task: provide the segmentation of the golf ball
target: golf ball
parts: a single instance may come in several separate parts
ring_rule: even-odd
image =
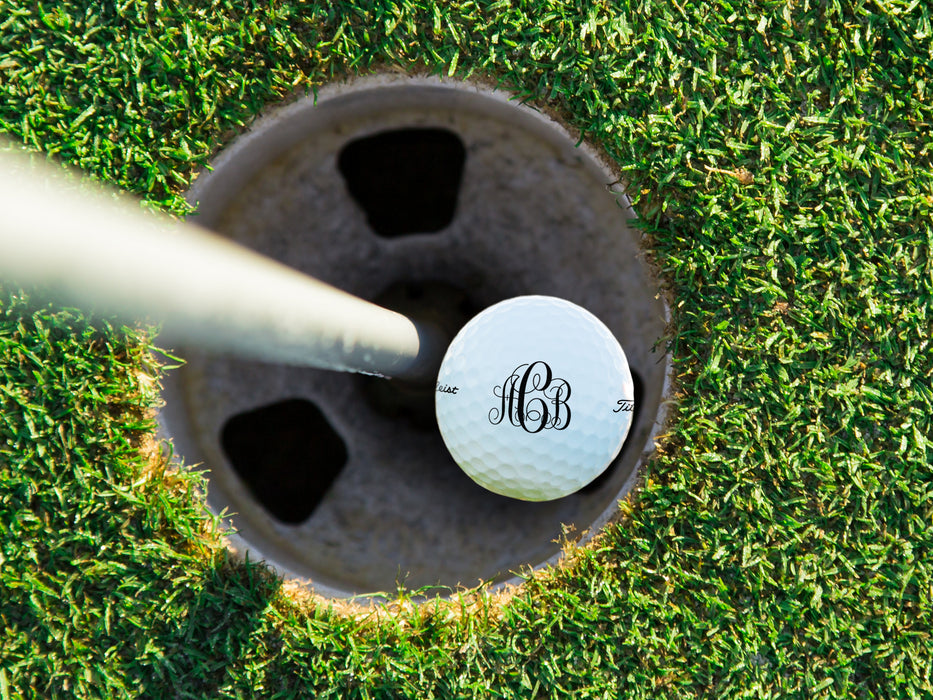
[[[548,296],[524,296],[503,301],[484,310],[465,325],[450,344],[439,371],[435,396],[436,415],[442,437],[455,462],[478,484],[498,494],[529,501],[543,501],[559,498],[577,491],[601,474],[618,454],[630,428],[634,409],[633,379],[623,350],[608,328],[590,312],[568,301]]]

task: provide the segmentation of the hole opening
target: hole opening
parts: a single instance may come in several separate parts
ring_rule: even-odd
[[[224,423],[221,433],[221,445],[232,467],[263,507],[276,519],[286,524],[300,524],[310,517],[347,463],[348,454],[345,443],[316,405],[304,399],[289,399],[234,415]]]
[[[437,233],[450,225],[455,214],[466,156],[466,150],[462,140],[452,131],[437,128],[421,129],[408,128],[388,131],[351,141],[341,149],[338,158],[338,168],[352,197],[363,210],[374,233],[382,237],[391,238],[420,233]]]

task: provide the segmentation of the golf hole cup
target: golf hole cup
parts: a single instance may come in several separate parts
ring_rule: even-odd
[[[569,495],[596,479],[617,456],[632,424],[634,404],[633,379],[623,350],[608,328],[590,312],[568,301],[547,296],[524,296],[503,301],[484,310],[463,327],[448,348],[439,371],[436,388],[436,415],[442,437],[455,462],[478,484],[498,494],[527,501],[546,501]]]

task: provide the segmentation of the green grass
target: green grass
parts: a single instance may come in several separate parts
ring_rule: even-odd
[[[236,3],[125,3],[104,11],[96,3],[0,1],[0,127],[15,139],[178,214],[187,210],[181,195],[200,166],[268,105],[343,75],[390,67],[496,80],[522,97],[559,112],[612,157],[629,185],[673,307],[668,346],[678,379],[676,413],[638,497],[596,543],[574,552],[567,566],[533,579],[509,603],[471,602],[358,619],[290,594],[262,566],[229,561],[203,508],[197,473],[165,471],[148,453],[155,365],[146,333],[113,329],[6,288],[0,299],[0,697],[332,697],[919,698],[933,695],[933,429],[933,309],[933,16],[924,2],[701,3],[393,1]]]

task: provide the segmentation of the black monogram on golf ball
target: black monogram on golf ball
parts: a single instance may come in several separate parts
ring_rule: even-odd
[[[546,429],[562,430],[568,427],[571,419],[571,410],[568,403],[571,393],[570,384],[565,380],[554,376],[550,366],[541,360],[528,364],[522,364],[512,371],[502,384],[494,387],[493,392],[494,396],[500,399],[499,406],[491,409],[488,415],[490,423],[497,425],[507,419],[513,425],[534,434]]]
[[[634,401],[622,399],[617,401],[617,407],[613,411],[614,413],[625,412],[630,412],[634,410]]]

